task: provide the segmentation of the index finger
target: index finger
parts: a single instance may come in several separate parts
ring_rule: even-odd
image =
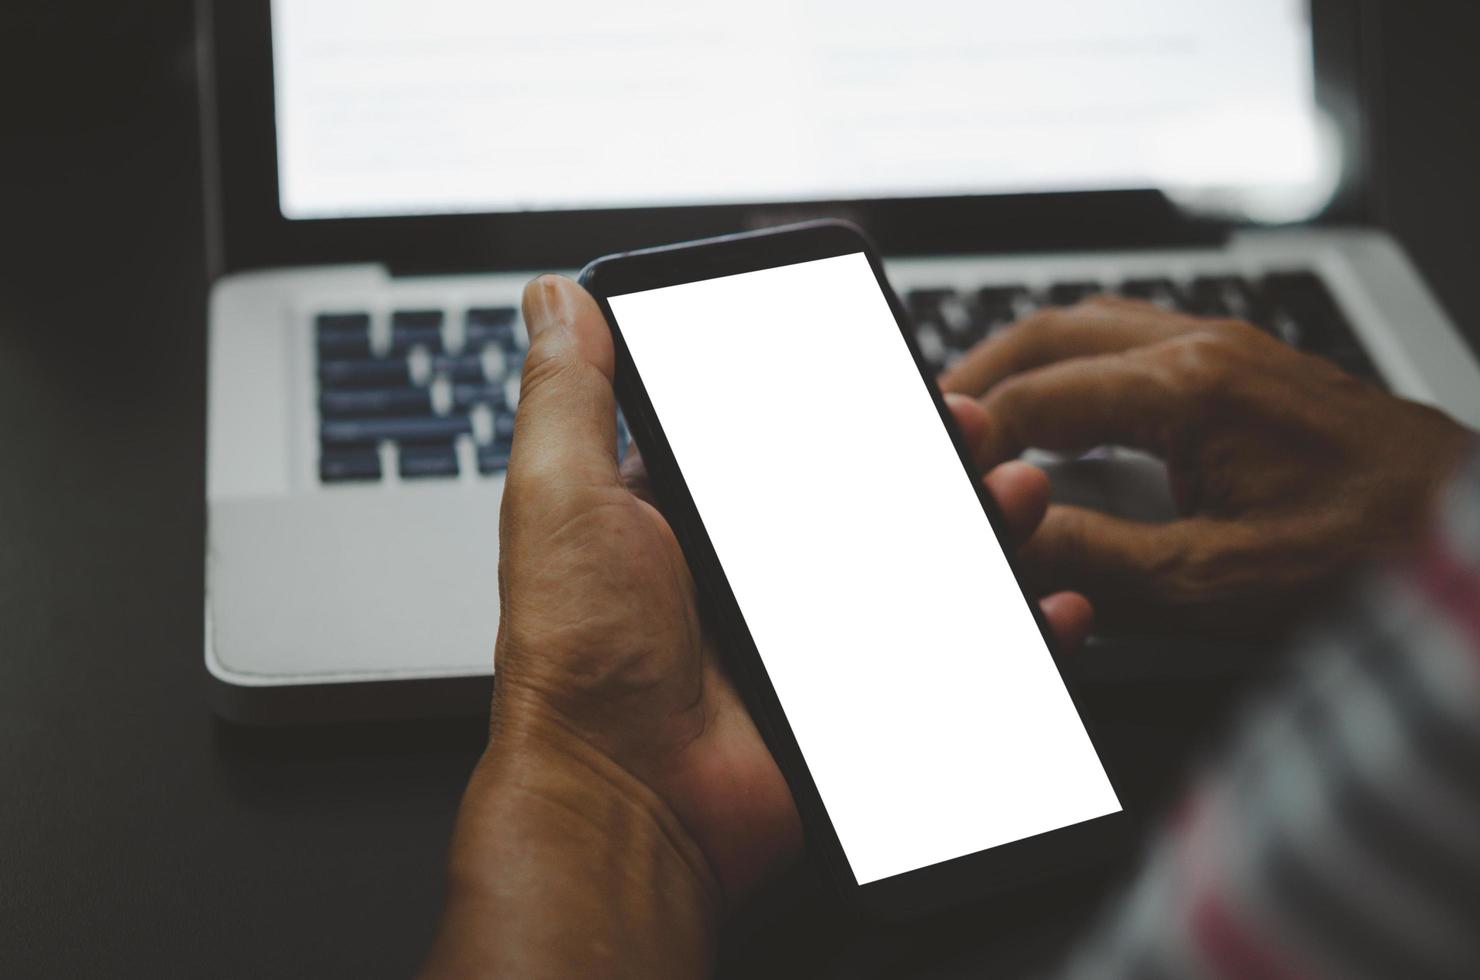
[[[1166,310],[1153,304],[1113,297],[1098,297],[1072,307],[1043,309],[978,344],[940,378],[941,390],[979,396],[1009,376],[1075,357],[1090,357],[1157,343],[1190,330],[1197,323],[1192,318]]]
[[[1145,450],[1165,458],[1196,424],[1197,415],[1184,386],[1173,383],[1158,356],[1159,347],[1140,351],[1080,358],[1035,369],[1005,381],[981,399],[992,424],[974,448],[978,460],[986,467],[1014,457],[1029,448],[1065,451],[1082,450],[1109,443]]]

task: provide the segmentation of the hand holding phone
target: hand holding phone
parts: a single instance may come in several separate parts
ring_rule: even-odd
[[[1017,580],[991,500],[983,490],[937,389],[928,378],[879,261],[857,231],[838,222],[818,224],[612,257],[589,265],[582,278],[602,305],[616,341],[616,390],[662,503],[705,598],[705,619],[722,641],[727,663],[790,787],[811,839],[845,897],[882,914],[911,913],[1038,878],[1104,849],[1121,824],[1119,799],[1051,656],[1044,625]],[[870,425],[844,429],[829,427],[831,394],[816,383],[815,366],[827,363],[870,393]],[[779,479],[758,479],[744,459],[760,443]]]
[[[578,976],[583,945],[558,938],[562,920],[594,944],[610,933],[626,952],[668,957],[652,975],[679,975],[668,967],[712,935],[723,901],[740,901],[753,882],[796,854],[802,829],[787,786],[711,646],[700,637],[694,587],[668,524],[651,506],[640,459],[629,458],[619,474],[615,452],[612,337],[595,301],[571,281],[543,276],[526,289],[526,320],[533,334],[509,483],[504,494],[502,589],[505,597],[491,740],[463,803],[453,850],[453,887],[435,959],[463,960],[473,948],[495,956],[539,957]],[[1040,471],[1010,463],[986,477],[1017,542],[1027,538],[1043,513],[1048,488]],[[1067,646],[1082,642],[1088,611],[1080,598],[1063,594],[1045,601],[1047,620]],[[758,480],[784,480],[757,443],[743,463]],[[827,424],[840,428],[857,426],[864,414],[841,395]],[[632,859],[666,851],[673,860],[648,860],[644,879]],[[975,403],[962,402],[962,423],[979,423]],[[641,892],[646,882],[668,899],[666,905]],[[645,922],[656,932],[652,947],[643,944]],[[614,900],[612,876],[620,876],[622,899]]]

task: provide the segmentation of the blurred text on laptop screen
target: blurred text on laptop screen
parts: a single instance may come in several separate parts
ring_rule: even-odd
[[[885,4],[860,0],[747,0],[746,4],[663,0],[634,4],[571,0],[557,5],[468,0],[272,0],[281,210],[292,219],[935,196],[1050,190],[1300,186],[1318,178],[1311,37],[1305,0],[915,0]]]

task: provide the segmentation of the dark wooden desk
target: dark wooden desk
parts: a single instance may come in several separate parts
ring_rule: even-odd
[[[259,733],[218,725],[206,709],[201,663],[206,282],[188,0],[150,4],[8,4],[0,35],[11,39],[0,221],[0,819],[0,975],[378,976],[410,973],[427,945],[438,910],[444,847],[463,781],[481,746],[481,722]],[[1395,4],[1387,27],[1395,44],[1387,109],[1395,134],[1385,215],[1433,275],[1439,290],[1462,323],[1480,324],[1480,307],[1470,287],[1480,157],[1471,136],[1477,73],[1458,22],[1467,4]],[[1096,883],[1019,907],[885,934],[852,932],[803,869],[777,886],[731,936],[724,960],[731,973],[955,973],[995,965],[1011,972],[1054,956],[1096,901]],[[1118,749],[1157,773],[1183,754],[1194,718],[1148,689],[1121,697],[1102,691]]]

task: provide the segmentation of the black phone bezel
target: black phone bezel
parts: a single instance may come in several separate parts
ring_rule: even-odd
[[[705,616],[717,633],[734,680],[787,780],[800,811],[810,844],[845,900],[869,914],[889,918],[912,917],[1038,882],[1121,853],[1130,827],[1122,784],[1107,764],[1105,768],[1123,808],[1119,812],[867,884],[857,882],[732,591],[609,304],[612,296],[859,252],[865,253],[918,369],[999,541],[1006,541],[1002,517],[983,484],[966,443],[920,355],[901,303],[888,284],[878,252],[858,228],[841,221],[822,221],[604,257],[587,264],[579,280],[596,298],[610,327],[616,351],[615,390],[629,427],[642,452],[658,502],[674,529],[698,584]],[[1013,572],[1081,719],[1085,720],[1038,605],[1024,587],[1010,550],[1004,543]]]

